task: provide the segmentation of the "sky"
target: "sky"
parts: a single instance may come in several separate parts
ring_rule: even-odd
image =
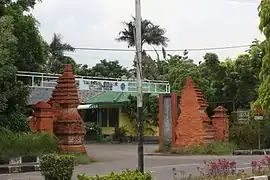
[[[159,25],[166,30],[166,35],[170,41],[166,49],[186,49],[218,47],[241,45],[248,45],[256,38],[263,41],[263,36],[258,29],[259,20],[257,8],[259,4],[260,0],[141,0],[142,6],[142,18],[151,20],[155,24]],[[131,20],[131,16],[135,16],[135,0],[43,0],[42,3],[37,4],[33,12],[40,24],[39,28],[45,40],[50,42],[54,33],[61,34],[64,42],[68,43],[75,47],[110,48],[127,48],[126,42],[118,42],[115,40],[123,26],[122,22]],[[117,52],[95,51],[88,51],[76,50],[76,52],[67,54],[74,58],[77,63],[93,66],[102,59],[113,60],[118,60],[123,66],[129,67],[133,64],[134,52]],[[240,54],[245,52],[246,48],[204,51],[191,51],[188,56],[196,62],[202,61],[205,52],[214,52],[218,54],[221,61],[228,57],[235,58]],[[182,52],[167,52],[171,54],[182,54]],[[155,54],[151,53],[152,57],[156,58]],[[150,49],[146,45],[144,49]]]

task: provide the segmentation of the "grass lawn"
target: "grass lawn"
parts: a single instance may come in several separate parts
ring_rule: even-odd
[[[92,157],[87,154],[74,154],[74,155],[76,159],[76,164],[78,165],[82,165],[89,164],[97,161],[96,160],[96,159]]]

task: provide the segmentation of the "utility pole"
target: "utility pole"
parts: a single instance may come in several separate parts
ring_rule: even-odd
[[[144,173],[144,151],[143,146],[144,132],[142,115],[143,111],[142,91],[142,49],[141,30],[141,1],[139,0],[135,0],[135,5],[136,23],[135,27],[136,37],[135,41],[136,43],[136,47],[137,67],[136,65],[137,71],[137,115],[138,135],[138,168],[141,173]]]

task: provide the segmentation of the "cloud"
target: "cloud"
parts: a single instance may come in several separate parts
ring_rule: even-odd
[[[148,19],[166,29],[166,34],[170,40],[168,49],[175,49],[196,48],[247,44],[251,43],[254,38],[263,38],[258,29],[259,18],[257,16],[257,7],[259,2],[255,0],[251,3],[247,3],[230,0],[203,0],[170,0],[164,1],[158,0],[144,0],[142,3],[142,15],[144,19]],[[69,43],[76,47],[124,48],[127,48],[127,44],[114,41],[122,27],[121,22],[130,20],[131,16],[135,14],[135,5],[134,0],[55,0],[47,0],[35,7],[34,14],[41,24],[40,28],[45,40],[50,41],[54,32],[59,33],[64,37],[64,41]],[[129,52],[78,51],[72,54],[78,63],[93,65],[102,59],[119,60],[122,65],[131,66],[135,53]],[[238,54],[244,52],[245,49],[231,49],[229,50],[220,50],[214,51],[223,59],[229,56],[234,58]],[[190,52],[190,57],[194,58],[196,62],[200,61],[205,52]]]

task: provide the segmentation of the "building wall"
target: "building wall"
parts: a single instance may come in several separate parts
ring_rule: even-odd
[[[135,136],[137,135],[136,130],[136,126],[135,122],[131,122],[126,114],[121,112],[121,108],[119,108],[119,127],[123,127],[124,128],[128,131],[128,135],[131,136]],[[147,136],[158,136],[159,134],[159,128],[157,127],[146,125],[145,124],[145,128],[144,135]],[[110,127],[102,127],[102,133],[105,135],[110,135],[114,133],[114,129],[116,128]],[[148,130],[151,129],[153,130]],[[152,132],[153,131],[155,132]]]
[[[138,135],[137,134],[136,130],[137,126],[135,121],[130,121],[130,120],[126,114],[125,113],[121,113],[121,109],[120,108],[119,122],[119,126],[121,127],[125,127],[128,131],[128,135],[134,136]],[[147,136],[158,136],[159,134],[159,128],[154,126],[149,126],[151,125],[144,124],[144,135]]]

